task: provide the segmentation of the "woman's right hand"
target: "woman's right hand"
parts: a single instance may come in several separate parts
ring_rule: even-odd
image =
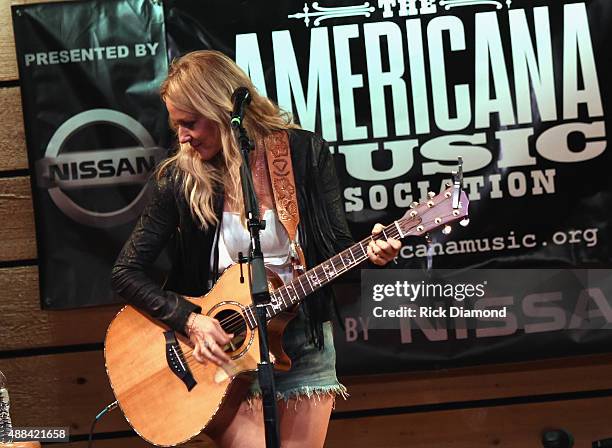
[[[218,320],[201,314],[192,313],[187,320],[186,331],[190,340],[194,347],[193,354],[194,358],[200,363],[204,363],[208,360],[213,362],[219,366],[230,361],[229,357],[222,348],[231,341],[233,334],[227,334],[221,326]]]

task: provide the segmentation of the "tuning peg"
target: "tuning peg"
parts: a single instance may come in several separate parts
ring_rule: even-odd
[[[425,241],[426,239],[427,244],[431,244],[432,242],[432,241],[431,237],[429,233],[427,233],[424,235]]]
[[[409,207],[412,209],[416,208],[419,204],[419,203],[415,201],[411,203]]]
[[[447,182],[449,181],[445,182],[445,187],[451,187],[452,183],[451,185],[451,182]]]
[[[429,191],[427,194],[427,195],[430,199],[435,197],[437,195],[433,192]]]
[[[465,227],[469,225],[470,221],[469,217],[467,217],[463,219],[458,223],[462,226]]]
[[[449,225],[447,225],[443,227],[442,233],[445,235],[447,235],[451,233],[452,229],[453,228]]]

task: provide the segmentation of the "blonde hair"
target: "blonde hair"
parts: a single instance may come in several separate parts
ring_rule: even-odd
[[[226,197],[232,205],[244,214],[239,172],[242,158],[238,144],[233,135],[229,122],[233,107],[231,95],[239,87],[247,87],[251,95],[251,103],[247,106],[243,124],[252,142],[261,142],[263,138],[277,130],[297,127],[292,121],[290,115],[282,111],[277,105],[267,98],[260,95],[247,75],[228,57],[222,53],[210,50],[203,50],[189,53],[176,60],[171,64],[167,78],[160,87],[161,98],[165,101],[170,100],[174,106],[186,112],[203,116],[216,123],[220,132],[222,149],[219,155],[207,162],[203,161],[189,143],[180,144],[176,154],[163,162],[158,171],[158,177],[171,165],[176,165],[177,175],[194,219],[204,229],[217,224],[218,219],[214,211],[214,193],[217,187],[223,184]]]

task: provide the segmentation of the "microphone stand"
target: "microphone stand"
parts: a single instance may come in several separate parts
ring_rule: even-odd
[[[240,169],[241,181],[247,225],[251,236],[251,248],[248,258],[249,264],[251,295],[256,311],[255,315],[258,328],[260,355],[260,362],[258,366],[258,378],[262,396],[266,448],[280,448],[280,442],[278,422],[278,413],[276,405],[276,392],[273,374],[273,365],[270,360],[267,330],[267,319],[266,312],[270,297],[263,256],[261,249],[259,232],[265,228],[265,221],[260,220],[258,200],[255,193],[252,175],[249,165],[249,152],[253,147],[244,128],[240,119],[232,119],[231,125],[239,143],[243,160]]]

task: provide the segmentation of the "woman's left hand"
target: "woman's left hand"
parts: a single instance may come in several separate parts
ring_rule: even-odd
[[[397,257],[401,248],[401,242],[393,238],[389,238],[388,240],[381,239],[374,241],[374,240],[369,243],[367,247],[367,254],[371,262],[382,267],[390,261]],[[383,224],[378,223],[373,226],[372,235],[376,235],[382,232],[384,228]]]

